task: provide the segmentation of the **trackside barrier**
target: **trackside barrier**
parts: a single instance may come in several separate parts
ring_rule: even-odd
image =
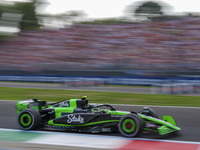
[[[193,92],[196,93],[200,93],[200,84],[194,84],[193,87]]]
[[[151,86],[151,93],[154,94],[183,94],[196,93],[200,93],[200,84],[183,83],[182,83],[176,83],[172,84],[155,84]]]
[[[97,76],[85,76],[81,77],[71,76],[47,76],[37,75],[33,76],[27,75],[0,75],[0,81],[8,81],[29,82],[39,82],[50,83],[54,83],[59,86],[61,85],[64,86],[94,86],[107,84],[110,85],[129,85],[150,86],[154,87],[159,86],[163,87],[163,91],[168,93],[175,92],[183,92],[184,90],[176,90],[181,86],[181,89],[183,85],[178,85],[176,85],[181,83],[185,84],[185,91],[187,91],[188,85],[191,84],[193,85],[193,91],[198,92],[199,92],[200,78],[196,78],[192,77],[190,78],[178,77],[174,78],[160,77],[118,77],[109,76],[107,77]],[[174,90],[170,89],[172,88],[176,88]],[[172,84],[174,85],[169,85]]]
[[[69,87],[82,87],[97,86],[103,86],[106,84],[102,81],[94,80],[95,81],[83,80],[66,80],[58,84],[62,85],[60,86]]]
[[[152,85],[151,89],[151,93],[154,94],[172,94],[172,85],[170,84],[156,84]]]
[[[193,93],[194,92],[193,88],[193,84],[182,84],[182,89],[183,93]]]
[[[175,94],[183,94],[184,93],[183,89],[183,85],[181,84],[172,84],[172,92],[170,93]],[[186,86],[187,86],[187,85],[186,84]]]

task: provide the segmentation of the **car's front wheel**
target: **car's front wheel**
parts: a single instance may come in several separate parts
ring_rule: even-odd
[[[119,122],[118,127],[119,130],[122,135],[128,137],[134,137],[140,134],[143,128],[143,123],[141,118],[136,114],[129,114],[124,116],[123,116]]]
[[[139,113],[147,116],[151,116],[155,118],[158,118],[158,116],[157,112],[153,109],[148,107],[144,107]]]
[[[17,121],[20,128],[24,130],[32,130],[38,127],[41,122],[41,116],[39,112],[37,110],[33,109],[26,109],[24,110],[19,113]]]

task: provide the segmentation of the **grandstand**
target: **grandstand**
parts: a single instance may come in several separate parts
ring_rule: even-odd
[[[175,72],[179,71],[196,72],[200,69],[200,18],[190,17],[182,19],[169,21],[156,22],[112,24],[104,25],[76,24],[64,29],[51,29],[29,30],[21,32],[18,36],[11,38],[4,43],[1,43],[0,50],[0,69],[6,73],[6,71],[18,70],[19,73],[30,72],[53,74],[60,71],[73,70],[108,70],[114,70],[121,74],[120,70],[136,70],[157,71],[162,70],[162,72]]]

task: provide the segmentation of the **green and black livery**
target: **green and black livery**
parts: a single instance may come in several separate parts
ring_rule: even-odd
[[[140,112],[119,111],[115,109],[112,105],[108,104],[88,104],[88,101],[84,95],[81,99],[72,99],[54,103],[49,103],[49,104],[45,101],[41,101],[36,99],[32,99],[19,101],[16,105],[16,109],[18,114],[18,124],[21,129],[25,130],[44,129],[68,131],[89,132],[93,133],[104,132],[112,132],[119,131],[123,136],[130,137],[134,137],[138,135],[143,131],[154,132],[163,135],[173,132],[182,130],[176,125],[176,123],[172,116],[166,115],[162,116],[162,119],[158,119],[157,113],[152,109],[148,107],[144,107]]]

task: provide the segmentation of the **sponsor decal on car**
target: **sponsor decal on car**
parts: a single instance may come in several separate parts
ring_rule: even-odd
[[[61,102],[59,105],[59,107],[69,107],[69,102]]]
[[[145,127],[149,128],[152,127],[154,128],[155,127],[156,129],[157,125],[156,124],[150,123],[145,123]]]
[[[116,118],[120,117],[121,119],[122,115],[111,115],[111,117],[118,117]]]
[[[70,128],[74,129],[76,127],[72,126],[64,126],[50,125],[45,125],[44,128],[51,128],[64,129],[72,129]]]
[[[71,114],[69,115],[68,116],[67,123],[74,123],[75,122],[84,123],[84,118],[79,115],[80,116],[78,116]]]

